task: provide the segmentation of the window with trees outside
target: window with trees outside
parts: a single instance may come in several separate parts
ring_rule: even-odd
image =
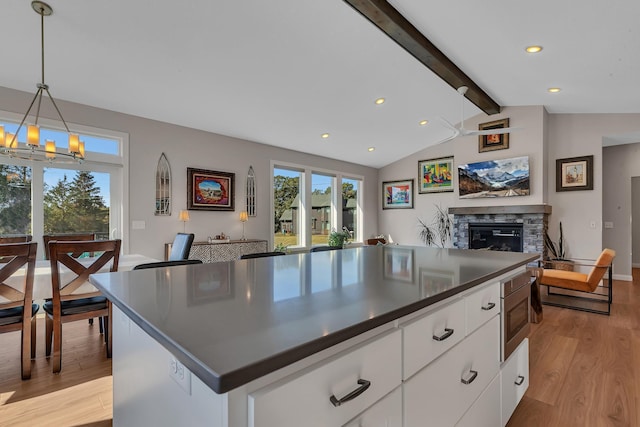
[[[350,241],[362,241],[361,231],[360,187],[363,179],[332,171],[326,171],[295,165],[274,164],[272,168],[273,176],[273,192],[272,196],[273,210],[273,244],[275,249],[294,248],[308,248],[327,244],[329,234],[333,231],[348,230],[351,236]]]
[[[97,239],[122,238],[124,179],[123,175],[125,135],[115,132],[83,128],[79,137],[85,144],[85,162],[79,164],[75,162],[37,161],[0,156],[0,235],[13,235],[30,234],[38,244],[39,258],[43,257],[42,234],[55,234],[95,233]],[[56,123],[52,121],[50,128],[40,122],[41,140],[52,139],[56,141],[56,147],[66,149],[67,133],[56,129]],[[3,118],[0,122],[6,132],[15,133],[19,124]],[[22,141],[26,139],[24,125],[17,138]]]

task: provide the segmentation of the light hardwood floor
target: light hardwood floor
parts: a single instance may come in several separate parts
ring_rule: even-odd
[[[507,427],[640,426],[640,271],[634,270],[634,283],[615,281],[612,316],[607,316],[545,306],[543,322],[533,325],[530,337],[530,387]],[[63,368],[60,375],[52,375],[49,361],[44,356],[44,319],[38,319],[38,347],[31,380],[21,381],[20,376],[19,332],[0,334],[0,426],[110,426],[112,415],[112,392],[111,361],[105,357],[104,346],[96,324],[90,326],[85,322],[75,322],[63,325]]]

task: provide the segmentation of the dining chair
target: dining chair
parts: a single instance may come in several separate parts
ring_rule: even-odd
[[[91,241],[95,240],[95,233],[78,233],[76,234],[49,234],[43,235],[44,249],[44,255],[46,260],[50,260],[49,247],[49,241]],[[76,252],[71,255],[75,258],[80,257],[84,252]],[[88,253],[88,256],[94,256],[94,253]]]
[[[104,332],[107,357],[111,357],[111,306],[109,300],[96,290],[85,291],[79,288],[88,281],[89,275],[100,272],[115,272],[118,268],[121,240],[86,241],[49,241],[52,287],[52,299],[43,305],[46,316],[46,338],[45,347],[47,357],[51,356],[53,347],[52,367],[54,373],[60,373],[61,366],[62,324],[69,322],[97,317],[104,317]],[[75,258],[70,254],[79,252],[93,252],[102,253],[99,257],[83,262]]]
[[[153,268],[158,268],[175,266],[184,265],[188,265],[203,264],[202,260],[193,259],[193,260],[188,259],[186,260],[162,261],[157,262],[145,263],[137,265],[132,270],[137,270]]]
[[[194,233],[177,233],[171,247],[171,251],[169,256],[168,261],[184,260],[188,259],[191,247],[193,243],[194,239]]]
[[[285,253],[283,252],[278,251],[275,251],[271,252],[266,252],[258,253],[244,254],[240,256],[240,260],[246,259],[250,259],[266,257],[279,256],[285,255]]]
[[[31,378],[31,359],[35,358],[36,338],[36,314],[40,307],[32,301],[33,285],[37,248],[37,242],[25,243],[0,244],[0,256],[5,260],[0,269],[0,296],[2,300],[0,304],[0,333],[16,331],[21,331],[21,375],[23,380]],[[22,275],[16,275],[22,283],[21,289],[16,289],[14,282],[12,287],[4,282],[26,265],[26,272]]]
[[[14,235],[12,236],[0,236],[0,244],[15,243],[24,243],[31,242],[32,240],[32,236],[30,235]]]

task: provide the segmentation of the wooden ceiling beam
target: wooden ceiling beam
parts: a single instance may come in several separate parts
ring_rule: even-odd
[[[486,93],[403,16],[385,0],[344,0],[424,65],[455,89],[464,86],[468,87],[466,97],[488,115],[495,114],[501,112],[501,106],[497,103]]]

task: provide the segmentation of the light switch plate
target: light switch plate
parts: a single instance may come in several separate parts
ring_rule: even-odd
[[[140,230],[145,229],[146,225],[145,221],[141,220],[133,220],[132,223],[132,229],[135,230]]]
[[[604,223],[604,228],[607,229],[613,229],[614,227],[614,226],[613,222],[607,221],[605,222]]]

